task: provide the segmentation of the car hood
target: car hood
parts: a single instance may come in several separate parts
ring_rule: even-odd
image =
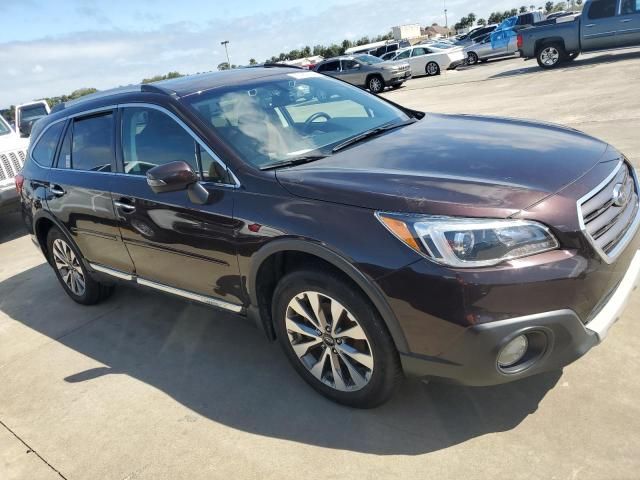
[[[326,158],[304,165],[278,170],[276,174],[281,185],[293,195],[307,198],[380,210],[428,214],[507,217],[538,202],[579,178],[601,160],[609,148],[607,144],[570,128],[521,120],[473,116],[429,114],[420,121],[376,137]],[[618,153],[611,149],[609,155],[613,158]]]

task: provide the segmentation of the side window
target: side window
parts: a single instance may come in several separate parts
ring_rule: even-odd
[[[196,142],[190,134],[170,117],[164,113],[155,109],[144,107],[132,107],[123,109],[122,122],[122,143],[124,172],[133,175],[145,175],[147,171],[156,166],[176,161],[186,161],[195,172],[199,171],[196,159]]]
[[[358,63],[352,60],[343,60],[342,63],[342,69],[345,70],[350,70],[358,67]]]
[[[410,54],[411,54],[411,50],[406,50],[406,51],[399,53],[395,59],[395,60],[399,60],[409,58]]]
[[[588,15],[589,19],[595,19],[606,18],[615,16],[616,12],[616,4],[617,0],[594,0],[590,5]]]
[[[621,7],[621,15],[625,15],[637,13],[640,13],[640,0],[622,0]]]
[[[197,149],[201,162],[203,175],[203,180],[218,183],[230,183],[229,175],[226,169],[218,162],[204,149],[198,144]]]
[[[75,119],[73,122],[73,135],[71,144],[71,159],[70,166],[64,165],[75,170],[96,171],[110,172],[114,157],[113,138],[113,114],[109,113],[85,118]]]
[[[33,159],[39,164],[43,166],[50,167],[52,163],[61,133],[65,123],[66,122],[62,121],[53,125],[48,129],[47,129],[33,149],[32,154]]]
[[[413,49],[411,56],[414,57],[424,55],[427,53],[425,49],[426,48],[419,47],[421,48],[417,48]]]
[[[331,62],[327,62],[327,63],[322,65],[319,71],[338,71],[340,67],[340,62],[338,61],[332,61]]]

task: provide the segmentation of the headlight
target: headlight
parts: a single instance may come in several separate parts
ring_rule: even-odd
[[[461,268],[472,268],[496,265],[505,261],[559,248],[559,244],[547,227],[536,222],[521,220],[501,220],[393,214],[377,212],[376,216],[389,231],[411,248],[437,262],[450,266]]]

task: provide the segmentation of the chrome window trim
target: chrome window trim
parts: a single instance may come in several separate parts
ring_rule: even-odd
[[[94,270],[98,272],[102,273],[121,279],[131,281],[135,280],[135,275],[113,269],[96,264],[90,263],[90,267]]]
[[[164,113],[181,126],[198,144],[202,148],[223,168],[228,172],[233,184],[222,183],[202,180],[204,183],[211,184],[218,186],[224,186],[234,188],[239,188],[241,185],[235,174],[233,172],[202,140],[199,136],[176,115],[160,105],[142,102],[134,103],[125,103],[116,105],[119,108],[150,108]]]
[[[610,174],[599,184],[576,202],[579,225],[581,231],[590,244],[606,264],[613,264],[631,241],[635,235],[640,225],[640,213],[638,213],[624,235],[609,255],[601,249],[587,231],[585,226],[581,208],[583,204],[593,197],[605,187],[617,174],[626,163],[622,157],[616,166]],[[640,198],[640,188],[636,171],[634,167],[629,163],[629,168],[634,181],[635,188]],[[640,200],[637,203],[640,208]]]

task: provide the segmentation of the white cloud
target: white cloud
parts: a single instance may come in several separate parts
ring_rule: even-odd
[[[434,5],[430,8],[416,8],[415,0],[396,0],[391,9],[387,0],[367,0],[326,9],[310,15],[304,15],[297,8],[271,13],[261,13],[241,18],[211,21],[204,24],[185,22],[163,25],[152,31],[132,31],[115,29],[98,31],[88,31],[24,42],[17,41],[0,44],[0,65],[10,65],[6,75],[0,75],[0,107],[39,98],[64,94],[81,87],[109,88],[138,82],[143,78],[176,70],[185,73],[214,70],[219,63],[226,60],[219,41],[229,39],[229,53],[232,64],[247,64],[250,57],[260,61],[288,50],[293,46],[325,44],[342,41],[345,37],[358,38],[364,35],[372,36],[389,31],[391,26],[406,22],[428,24],[442,19],[441,5]],[[449,0],[448,5],[450,21],[472,10],[481,15],[490,10],[504,9],[514,6],[513,0],[478,0],[472,4],[467,0]],[[86,10],[85,15],[100,16],[100,11]],[[348,33],[344,33],[344,25],[348,25]]]

